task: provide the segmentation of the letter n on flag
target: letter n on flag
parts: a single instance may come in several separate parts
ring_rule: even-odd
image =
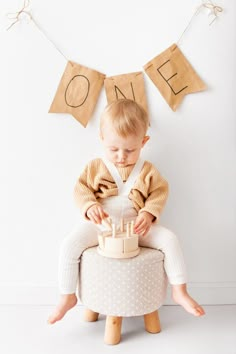
[[[179,106],[185,95],[192,93],[198,92],[206,89],[205,83],[201,80],[185,57],[184,56],[176,44],[173,45],[156,57],[147,63],[144,67],[146,73],[150,78],[156,86],[173,111],[176,111],[177,107]]]
[[[124,74],[106,78],[104,83],[108,104],[119,99],[130,99],[137,102],[139,104],[148,112],[147,101],[145,91],[143,72],[134,72],[132,73]]]
[[[101,73],[71,61],[68,61],[67,65],[63,74],[53,101],[49,110],[50,113],[68,113],[70,114],[85,127],[92,115],[105,79],[105,75]]]

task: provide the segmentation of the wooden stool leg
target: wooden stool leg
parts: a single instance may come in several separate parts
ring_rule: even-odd
[[[88,322],[94,322],[98,320],[99,313],[93,311],[89,309],[86,309],[84,315],[84,320]]]
[[[121,338],[121,333],[122,317],[112,316],[107,316],[106,319],[105,333],[104,340],[105,343],[108,344],[114,345],[119,343]]]
[[[153,333],[159,333],[161,330],[159,318],[158,313],[158,311],[154,311],[154,312],[144,315],[145,330],[148,332]]]

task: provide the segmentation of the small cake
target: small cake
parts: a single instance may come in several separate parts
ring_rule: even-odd
[[[118,229],[115,224],[110,224],[110,230],[101,232],[98,236],[98,240],[99,244],[98,249],[98,253],[104,256],[114,258],[130,258],[138,255],[140,250],[138,246],[138,241],[139,237],[138,234],[135,234],[133,228],[133,221],[124,225],[123,219],[121,219],[121,223]]]

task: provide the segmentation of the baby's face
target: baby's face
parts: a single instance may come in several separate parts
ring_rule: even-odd
[[[141,150],[144,145],[149,138],[148,136],[143,136],[143,133],[136,135],[130,135],[126,137],[122,137],[116,133],[110,124],[106,124],[103,128],[102,135],[101,139],[104,147],[106,157],[109,161],[113,163],[118,167],[123,167],[135,164],[139,158]]]

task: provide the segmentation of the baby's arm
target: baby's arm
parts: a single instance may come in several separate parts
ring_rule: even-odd
[[[87,219],[89,219],[87,212],[92,206],[99,205],[96,198],[95,193],[94,178],[91,178],[91,172],[89,166],[90,165],[87,165],[84,170],[81,174],[76,183],[74,191],[75,201],[80,210],[82,215]]]
[[[135,233],[145,236],[148,232],[151,226],[153,221],[155,218],[151,213],[144,211],[138,215],[138,216],[135,223],[134,228]]]
[[[76,203],[80,210],[83,216],[96,224],[101,224],[102,220],[103,219],[109,216],[103,209],[102,205],[97,201],[96,194],[100,189],[100,180],[102,179],[97,177],[103,175],[99,169],[101,166],[98,158],[94,160],[90,161],[81,174],[77,181],[75,188],[75,197]]]
[[[167,199],[168,195],[168,185],[167,181],[163,178],[157,169],[151,164],[146,164],[147,168],[143,176],[142,177],[141,181],[145,187],[141,186],[144,190],[143,196],[144,200],[143,199],[144,204],[139,211],[139,214],[146,212],[154,216],[153,222],[159,222],[160,214],[163,209]],[[146,194],[146,198],[144,197]]]
[[[139,213],[135,225],[135,232],[143,236],[147,234],[153,222],[159,222],[160,214],[165,204],[168,194],[168,184],[166,180],[161,176],[159,172],[154,166],[154,165],[148,162],[145,162],[144,167],[141,174],[137,184],[137,190],[143,191],[142,195],[144,205],[140,206]],[[146,198],[144,197],[146,194]]]

